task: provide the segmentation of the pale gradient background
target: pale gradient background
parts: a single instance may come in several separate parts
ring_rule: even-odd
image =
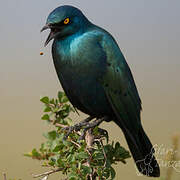
[[[171,147],[171,137],[173,133],[180,131],[180,23],[180,1],[178,0],[116,0],[111,1],[79,0],[68,1],[46,0],[31,0],[27,1],[23,0],[1,0],[0,11],[0,124],[0,174],[4,171],[8,173],[8,178],[21,178],[24,180],[29,180],[33,179],[30,174],[45,171],[39,167],[39,162],[23,157],[22,153],[30,151],[33,147],[38,147],[43,140],[42,133],[47,130],[47,125],[39,119],[42,113],[42,107],[39,101],[41,95],[55,96],[60,87],[53,65],[51,55],[51,47],[44,48],[43,44],[49,32],[40,34],[40,30],[45,23],[47,15],[55,8],[60,5],[67,4],[74,5],[82,9],[85,15],[96,24],[103,27],[113,34],[125,56],[132,70],[143,104],[142,120],[146,131],[150,138],[153,144],[163,144],[167,149]],[[127,165],[120,164],[116,166],[117,172],[117,179],[134,180],[138,179],[147,180],[151,178],[143,177],[138,177],[135,172],[133,160],[129,159]],[[123,146],[127,147],[126,143],[120,129],[112,123],[104,123],[102,126],[107,128],[113,139],[122,142]],[[180,173],[174,173],[174,179],[180,177]],[[40,50],[44,52],[44,56],[39,55]],[[162,175],[164,175],[166,168],[162,168]],[[58,176],[53,176],[49,179],[54,179]],[[85,116],[81,115],[80,120]]]

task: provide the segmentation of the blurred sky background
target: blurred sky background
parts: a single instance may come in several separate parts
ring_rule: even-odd
[[[145,129],[153,144],[163,145],[167,148],[171,148],[171,136],[175,133],[180,132],[180,35],[180,0],[136,0],[120,0],[106,1],[101,0],[97,1],[93,0],[63,0],[59,1],[55,0],[32,0],[28,1],[22,0],[3,0],[0,6],[0,113],[0,173],[7,172],[9,178],[20,178],[23,180],[32,180],[31,173],[38,173],[46,170],[40,168],[40,162],[23,157],[23,153],[30,151],[34,147],[38,147],[43,140],[42,133],[46,131],[48,126],[40,119],[42,112],[42,106],[39,100],[40,96],[47,96],[55,97],[61,88],[57,77],[55,71],[51,56],[51,47],[50,43],[45,49],[43,46],[49,32],[40,34],[40,30],[45,23],[48,15],[52,10],[58,6],[66,4],[73,5],[81,9],[88,18],[94,23],[108,30],[116,39],[133,73],[143,104],[142,121]],[[142,177],[137,177],[134,167],[133,159],[129,159],[127,165],[119,164],[116,166],[117,174],[117,179],[133,180],[140,179],[144,180],[152,178]],[[111,139],[120,141],[123,146],[127,147],[126,143],[120,129],[113,124],[104,123],[103,127],[107,128],[111,135]],[[174,177],[180,177],[180,172],[175,172]],[[75,115],[74,119],[82,119],[85,115],[79,117]],[[38,55],[41,51],[45,52],[43,56]],[[167,168],[162,168],[162,176],[164,172]],[[48,179],[54,179],[57,175]]]

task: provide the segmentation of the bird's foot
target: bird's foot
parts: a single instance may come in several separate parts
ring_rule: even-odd
[[[108,132],[107,130],[100,128],[98,128],[99,135],[102,137],[106,137],[108,143],[109,140],[108,137],[109,137]]]
[[[88,123],[89,125],[89,121],[90,121],[95,118],[92,116],[91,116],[85,119],[79,123],[78,123],[73,126],[66,127],[61,130],[66,131],[67,131],[67,133],[65,137],[63,138],[66,139],[72,131],[79,131],[82,127],[87,125]]]
[[[90,123],[91,120],[95,118],[92,116],[91,116],[79,123],[69,127],[64,128],[62,129],[67,131],[66,137],[65,135],[64,139],[66,139],[72,131],[80,131],[78,130],[83,129],[83,131],[79,139],[80,140],[84,139],[85,135],[87,130],[92,128],[92,129],[99,125],[104,121],[108,119],[109,118],[105,116],[105,117],[98,119],[97,119]]]
[[[85,135],[86,135],[86,131],[90,129],[92,129],[99,125],[104,121],[108,119],[109,118],[105,116],[105,117],[98,119],[95,120],[91,123],[87,123],[87,124],[82,133],[79,139],[80,140],[84,139]],[[98,132],[100,130],[102,132],[101,130],[103,129],[98,128]]]

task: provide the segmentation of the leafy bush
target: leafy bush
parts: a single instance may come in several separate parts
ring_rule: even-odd
[[[44,134],[45,139],[46,137],[46,142],[42,143],[40,148],[38,150],[34,148],[30,153],[24,155],[42,161],[42,166],[53,168],[54,169],[42,174],[36,175],[33,177],[42,177],[42,180],[46,180],[49,175],[53,173],[61,171],[62,173],[66,175],[68,180],[74,180],[97,179],[114,179],[116,174],[114,169],[112,165],[118,162],[126,163],[126,159],[130,157],[129,152],[122,147],[119,142],[113,143],[115,142],[110,143],[107,131],[101,129],[97,127],[93,129],[87,131],[84,139],[82,139],[83,129],[76,131],[72,131],[66,139],[67,132],[66,127],[73,126],[72,120],[69,116],[71,112],[75,112],[74,108],[70,104],[67,97],[63,92],[59,92],[57,99],[46,97],[42,97],[40,101],[44,104],[44,113],[41,119],[45,121],[55,129]]]

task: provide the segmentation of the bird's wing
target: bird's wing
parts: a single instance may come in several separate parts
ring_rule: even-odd
[[[107,34],[105,34],[102,39],[101,44],[103,50],[106,54],[106,59],[107,65],[106,72],[103,76],[101,80],[101,82],[103,86],[108,99],[116,115],[118,121],[122,121],[116,123],[121,124],[121,128],[123,129],[134,130],[137,128],[139,128],[138,124],[140,124],[140,120],[141,102],[134,80],[128,65],[126,62],[124,57],[119,48],[117,44],[111,35]]]
[[[147,175],[146,172],[142,171],[142,167],[145,169],[144,160],[149,154],[154,152],[152,145],[148,137],[144,131],[141,124],[140,117],[141,105],[141,101],[133,78],[130,70],[117,44],[111,35],[107,33],[103,37],[101,41],[101,45],[103,50],[106,54],[106,61],[107,65],[106,67],[106,71],[101,80],[104,90],[114,112],[116,116],[114,120],[116,124],[120,126],[124,134],[133,157],[139,171],[142,173]],[[159,167],[156,160],[152,154],[150,164],[153,168],[153,172],[150,172],[149,176],[158,177],[160,176],[160,172]]]

